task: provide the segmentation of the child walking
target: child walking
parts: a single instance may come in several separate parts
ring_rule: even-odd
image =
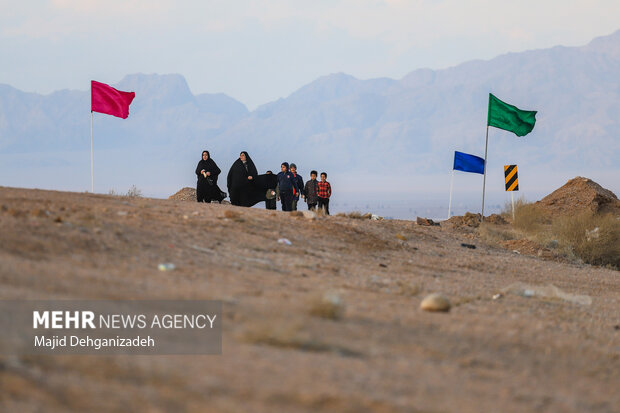
[[[300,197],[300,193],[301,193],[304,187],[304,182],[301,176],[297,172],[297,167],[295,163],[290,163],[290,171],[293,176],[293,178],[296,182],[297,191],[293,193],[293,197],[291,205],[292,207],[291,211],[297,211],[297,204]]]
[[[295,192],[299,191],[299,188],[297,188],[297,180],[292,178],[294,177],[290,172],[289,165],[286,161],[281,164],[281,172],[277,174],[278,184],[277,190],[278,194],[278,198],[282,201],[282,211],[292,211],[292,203],[293,197]]]
[[[317,179],[318,173],[316,170],[311,170],[311,179],[306,182],[302,196],[304,197],[307,204],[308,210],[315,210],[318,203],[318,198],[317,191],[318,183]]]
[[[324,209],[326,215],[329,215],[329,199],[332,193],[331,187],[330,183],[326,180],[327,176],[327,172],[321,172],[321,181],[317,183],[318,206],[319,209]]]

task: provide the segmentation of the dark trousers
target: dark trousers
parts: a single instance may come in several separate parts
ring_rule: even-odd
[[[268,199],[265,201],[266,205],[266,209],[271,210],[276,210],[277,207],[276,200],[275,198],[271,199]]]
[[[308,203],[307,206],[308,206],[308,210],[310,210],[314,211],[316,209],[317,203]]]
[[[319,209],[323,208],[325,210],[325,214],[328,215],[329,215],[329,198],[326,198],[318,197],[318,207]]]
[[[280,195],[282,206],[282,211],[291,211],[292,209],[292,204],[293,196],[292,191],[280,191]]]

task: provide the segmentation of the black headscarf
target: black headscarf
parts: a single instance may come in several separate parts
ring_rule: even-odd
[[[217,182],[218,176],[221,172],[220,168],[219,168],[215,162],[210,156],[209,151],[204,150],[203,155],[206,151],[208,158],[206,161],[201,159],[198,164],[195,172],[197,176],[199,182],[202,180],[206,180],[206,178],[202,175],[201,171],[210,172],[209,178],[216,184]]]
[[[231,167],[227,179],[228,188],[232,205],[236,205],[249,207],[266,200],[266,190],[275,188],[276,180],[275,175],[258,175],[256,166],[250,157],[248,153],[244,151],[246,159],[245,166],[241,159],[236,160]],[[248,176],[252,176],[253,180],[248,180]]]
[[[239,158],[234,162],[229,171],[227,179],[227,185],[230,192],[231,192],[239,188],[246,187],[250,183],[247,177],[252,176],[253,180],[258,175],[257,170],[253,162],[248,153],[244,151],[242,154],[244,154],[246,159],[245,163]]]
[[[254,178],[258,175],[256,166],[255,165],[253,161],[249,155],[246,151],[244,151],[240,153],[242,153],[245,155],[246,159],[245,165],[244,166],[248,173],[248,177],[250,174]],[[243,164],[243,163],[239,158],[239,162]]]

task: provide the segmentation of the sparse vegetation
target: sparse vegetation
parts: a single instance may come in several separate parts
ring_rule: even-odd
[[[321,296],[314,297],[310,302],[309,313],[315,316],[328,319],[335,320],[342,318],[345,308],[343,300],[337,293],[329,292]]]
[[[500,213],[500,215],[504,218],[508,220],[512,220],[512,202],[509,200],[504,203],[504,206]],[[519,208],[521,206],[529,203],[524,196],[521,196],[516,199],[515,200],[514,205],[515,203],[515,209]]]
[[[224,213],[224,217],[225,219],[229,219],[235,222],[241,223],[245,222],[245,220],[241,215],[239,212],[232,210],[226,210]]]
[[[127,197],[141,197],[142,195],[142,191],[134,185],[132,185],[126,194]]]
[[[552,218],[539,206],[521,198],[515,202],[515,218],[511,229],[501,229],[494,225],[482,224],[477,233],[486,241],[496,245],[504,241],[525,238],[529,239],[570,259],[579,259],[588,264],[607,266],[620,270],[620,218],[611,214],[596,214],[591,211],[585,211],[575,215],[562,215]],[[508,202],[501,215],[511,218],[511,206]]]
[[[254,344],[264,344],[276,347],[289,348],[298,348],[304,346],[304,342],[310,341],[302,335],[303,330],[301,322],[281,322],[279,323],[255,323],[252,327],[247,329],[243,334],[244,341]]]
[[[344,217],[352,219],[361,219],[359,220],[366,219],[371,219],[372,215],[371,213],[366,213],[362,214],[361,212],[357,211],[352,211],[354,212],[346,213],[338,213],[337,216]]]
[[[527,233],[532,233],[541,231],[542,227],[547,224],[549,224],[549,219],[542,209],[534,203],[530,203],[521,198],[515,202],[515,217],[513,223],[512,223],[514,227]],[[508,215],[511,216],[510,208],[509,210]]]
[[[478,228],[478,233],[480,237],[488,243],[492,245],[498,245],[500,241],[504,241],[517,239],[518,237],[515,231],[511,228],[501,228],[496,225],[486,222],[482,222]]]
[[[397,290],[398,294],[405,296],[411,297],[415,296],[419,294],[421,290],[421,288],[419,285],[413,284],[399,280],[396,283]]]
[[[587,263],[597,265],[608,265],[620,270],[620,219],[611,214],[597,215],[587,211],[576,216],[563,216],[554,220],[552,226],[552,232],[556,237],[559,245],[570,250],[573,254]]]
[[[276,323],[255,323],[242,334],[241,339],[248,343],[287,349],[291,349],[303,351],[325,353],[335,353],[343,356],[356,357],[362,356],[362,354],[349,348],[338,345],[327,343],[314,337],[308,330],[304,328],[301,320],[291,321],[280,320]]]
[[[122,194],[118,192],[117,192],[113,189],[108,190],[108,195],[113,196],[117,196],[138,197],[142,197],[142,192],[136,185],[132,185],[127,192],[128,193]]]
[[[230,219],[235,219],[240,217],[240,215],[238,212],[230,210],[226,210],[224,213],[224,217]]]

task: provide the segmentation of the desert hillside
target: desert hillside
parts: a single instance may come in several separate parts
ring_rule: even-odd
[[[519,253],[518,248],[495,246],[461,225],[422,226],[412,221],[355,219],[343,216],[315,217],[213,204],[0,187],[0,299],[215,299],[224,301],[223,354],[219,356],[0,356],[0,411],[44,411],[258,412],[472,412],[487,411],[620,412],[620,272],[577,263],[552,255]],[[427,312],[420,309],[421,301],[429,294],[442,293],[452,304],[449,312]],[[174,263],[174,271],[158,271],[160,263]]]

